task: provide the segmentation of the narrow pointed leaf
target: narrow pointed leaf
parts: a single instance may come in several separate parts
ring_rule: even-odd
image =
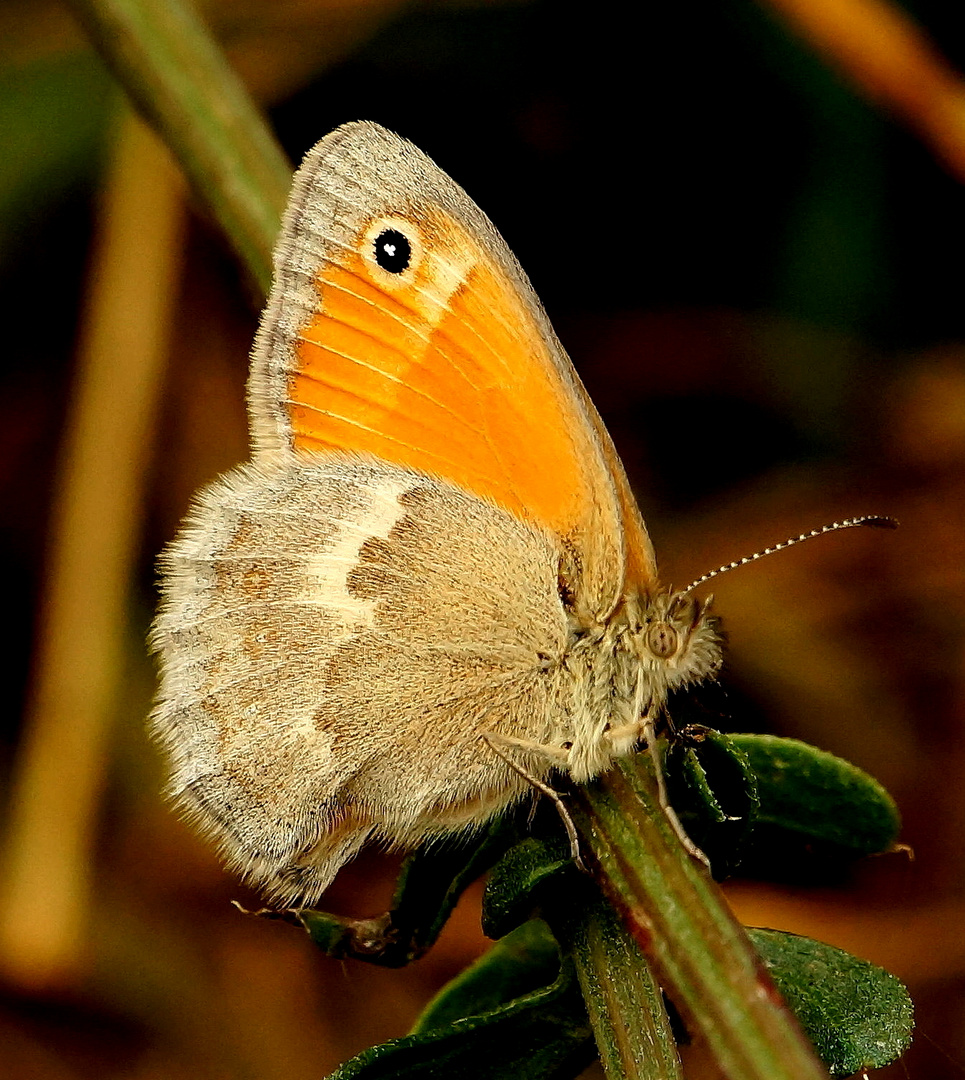
[[[332,1073],[329,1080],[439,1080],[444,1077],[457,1077],[461,1080],[565,1080],[577,1077],[596,1057],[595,1043],[572,967],[565,964],[554,983],[483,1014],[458,1020],[445,1027],[420,1032],[367,1050]]]
[[[738,866],[753,832],[760,806],[757,781],[749,760],[732,736],[706,728],[698,737],[681,738],[670,747],[666,764],[669,801],[675,808],[688,835],[709,859],[716,879],[721,880],[730,875]]]
[[[359,959],[385,967],[402,967],[425,953],[434,943],[465,888],[483,874],[519,837],[517,818],[511,814],[494,822],[487,831],[470,839],[428,844],[411,855],[404,863],[389,912],[372,918],[352,919],[313,909],[300,909],[291,913],[291,920],[303,926],[315,943],[329,956]],[[508,926],[503,932],[491,936],[498,937],[514,927]]]
[[[420,1034],[447,1027],[459,1020],[488,1013],[512,1001],[550,986],[558,979],[560,972],[560,950],[556,939],[545,922],[534,918],[521,925],[501,939],[483,956],[445,986],[429,1004],[420,1016],[413,1029],[413,1034]]]

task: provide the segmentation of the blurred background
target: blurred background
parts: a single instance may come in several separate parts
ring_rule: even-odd
[[[744,922],[808,933],[884,966],[908,983],[918,1007],[918,1041],[904,1061],[880,1075],[923,1080],[965,1073],[965,187],[965,46],[954,5],[928,0],[879,7],[868,0],[697,0],[683,4],[362,0],[211,0],[202,10],[294,160],[339,122],[372,118],[416,141],[489,213],[527,270],[623,454],[669,582],[682,585],[708,569],[834,519],[872,511],[901,519],[898,533],[840,532],[720,579],[714,590],[731,639],[722,689],[707,701],[708,723],[804,738],[871,771],[896,797],[915,856],[872,859],[841,886],[805,889],[732,882],[728,890]],[[6,0],[0,9],[0,535],[6,629],[0,656],[7,699],[0,725],[3,831],[0,913],[0,1075],[42,1080],[320,1077],[366,1046],[403,1034],[433,991],[487,946],[478,927],[478,889],[466,897],[436,950],[410,970],[384,971],[322,957],[295,928],[244,917],[229,902],[259,906],[159,799],[164,767],[143,732],[155,675],[144,642],[155,599],[155,561],[199,485],[246,456],[244,385],[258,294],[157,143],[128,114],[120,93],[62,4],[49,0]],[[397,860],[371,852],[345,871],[328,896],[333,910],[368,915],[385,906]]]

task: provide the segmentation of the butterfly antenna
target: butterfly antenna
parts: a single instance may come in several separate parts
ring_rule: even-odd
[[[681,595],[688,593],[707,581],[715,577],[797,544],[834,531],[857,527],[864,527],[894,529],[898,527],[898,521],[892,517],[865,515],[828,524],[792,538],[720,567],[696,579],[683,590]]]

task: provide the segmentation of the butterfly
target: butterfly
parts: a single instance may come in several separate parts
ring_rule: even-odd
[[[297,173],[275,253],[274,281],[252,351],[248,396],[252,457],[202,491],[161,562],[161,603],[151,642],[159,657],[160,685],[151,725],[171,764],[170,792],[185,813],[218,842],[228,863],[278,903],[312,904],[343,866],[369,841],[402,848],[481,825],[528,793],[527,776],[543,782],[554,768],[584,782],[636,747],[673,688],[714,676],[721,662],[719,628],[705,601],[660,588],[650,541],[614,446],[525,275],[495,228],[461,188],[416,147],[374,123],[342,125],[310,150]]]

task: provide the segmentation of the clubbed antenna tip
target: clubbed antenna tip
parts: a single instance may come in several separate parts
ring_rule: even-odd
[[[857,527],[864,527],[894,529],[899,526],[897,520],[889,516],[865,515],[828,524],[792,538],[720,567],[700,577],[686,587],[682,592],[686,594],[710,579],[797,544],[834,531]]]

